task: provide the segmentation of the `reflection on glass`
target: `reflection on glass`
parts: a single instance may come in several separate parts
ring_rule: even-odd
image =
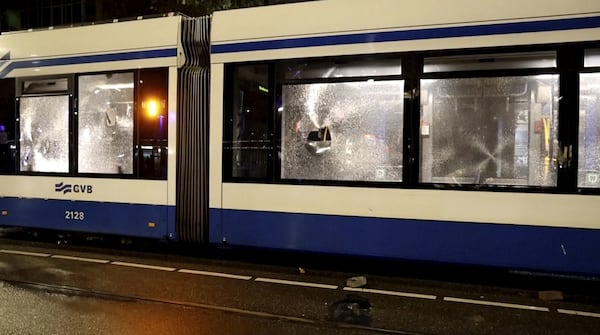
[[[167,179],[168,143],[168,70],[165,68],[139,69],[137,80],[136,93],[141,105],[138,109],[136,131],[136,151],[134,154],[134,160],[138,163],[137,167],[138,177],[149,179]]]
[[[499,54],[482,54],[466,56],[465,55],[455,56],[424,58],[424,73],[459,71],[463,71],[486,70],[536,68],[552,68],[557,66],[555,51],[541,51],[539,52],[513,53]]]
[[[283,85],[282,112],[282,155],[281,178],[286,179],[336,180],[359,181],[402,181],[402,168],[403,90],[404,82],[400,80],[376,81]]]
[[[558,75],[540,75],[524,77],[445,79],[421,81],[421,162],[420,181],[430,183],[507,185],[520,186],[556,186],[556,163],[553,158],[558,150],[557,140],[558,118]]]
[[[17,167],[16,163],[18,159],[17,155],[16,134],[14,101],[15,103],[15,89],[16,87],[14,78],[9,78],[7,79],[0,79],[0,174],[11,173],[11,174],[17,171]]]
[[[69,97],[65,95],[57,96],[24,97],[20,98],[20,171],[45,172],[69,172]]]
[[[68,78],[54,78],[45,80],[41,79],[35,80],[24,80],[22,84],[22,94],[36,94],[53,93],[64,92],[68,90]]]
[[[313,60],[307,61],[298,61],[296,60],[284,63],[285,75],[285,80],[312,79],[318,78],[365,77],[372,77],[402,75],[401,61],[397,58],[391,58],[389,59],[377,59],[355,60],[346,62],[337,60],[323,60],[317,61]]]
[[[583,187],[600,188],[600,73],[580,74],[580,99],[579,122],[579,137],[578,160],[578,187]]]
[[[267,177],[270,155],[272,148],[268,130],[269,100],[268,85],[268,65],[245,65],[235,68],[231,116],[226,126],[224,155],[231,157],[231,176],[245,178],[262,178]]]
[[[585,50],[584,57],[584,66],[587,67],[596,67],[600,66],[600,49],[587,49],[589,50]]]
[[[134,92],[134,80],[133,73],[118,73],[114,74],[105,74],[81,76],[78,83],[79,93],[78,144],[78,173],[100,173],[113,174],[122,173],[129,174],[133,173],[133,126],[134,114],[133,110]]]

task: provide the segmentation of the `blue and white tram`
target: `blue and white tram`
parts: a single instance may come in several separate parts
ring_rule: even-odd
[[[0,154],[0,224],[175,239],[198,243],[485,266],[564,273],[600,275],[600,225],[596,210],[600,189],[600,3],[585,0],[532,2],[504,1],[401,2],[394,0],[326,0],[217,12],[211,18],[189,19],[176,16],[70,28],[0,35]]]
[[[200,73],[208,66],[208,39],[206,26],[209,22],[207,18],[191,19],[173,15],[162,17],[67,28],[46,29],[0,34],[0,75],[2,83],[0,121],[1,168],[0,183],[0,225],[8,225],[159,238],[174,237],[177,230],[176,217],[188,218],[184,212],[176,213],[177,198],[182,202],[194,185],[187,183],[177,187],[177,175],[183,175],[196,164],[177,156],[189,152],[198,151],[204,131],[195,131],[192,122],[181,122],[203,109],[199,94],[186,94],[193,87],[197,92],[208,91],[207,74]],[[195,140],[198,144],[179,138],[178,134]],[[194,132],[194,137],[188,137],[187,132]],[[195,157],[205,160],[201,153]]]
[[[329,0],[214,13],[212,25],[211,56],[210,210],[209,235],[213,243],[316,252],[557,272],[600,274],[600,214],[598,210],[600,177],[600,3],[591,1],[423,1],[413,2],[390,0]]]

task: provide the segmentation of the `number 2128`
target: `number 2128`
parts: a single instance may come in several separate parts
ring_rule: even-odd
[[[64,216],[66,220],[80,220],[80,221],[85,219],[85,213],[82,211],[65,211]]]

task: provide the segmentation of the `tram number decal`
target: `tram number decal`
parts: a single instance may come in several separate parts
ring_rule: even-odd
[[[77,220],[81,221],[85,219],[85,213],[82,211],[65,211],[64,214],[65,220]]]

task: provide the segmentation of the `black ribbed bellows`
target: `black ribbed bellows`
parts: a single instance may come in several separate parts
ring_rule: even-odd
[[[182,18],[181,36],[182,44],[185,55],[185,63],[179,68],[178,81],[177,142],[176,227],[178,239],[185,242],[206,242],[208,238],[208,148],[209,129],[210,59],[210,28],[211,16],[197,18]]]

